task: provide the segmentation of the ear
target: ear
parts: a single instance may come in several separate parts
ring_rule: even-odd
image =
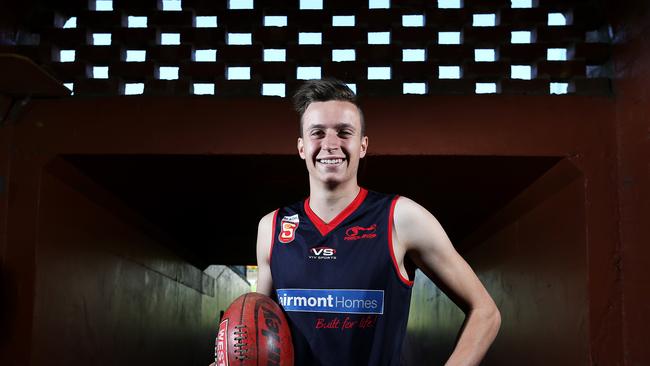
[[[360,158],[364,158],[367,152],[369,140],[368,141],[368,136],[364,136],[361,140],[360,153]]]
[[[297,148],[299,156],[304,160],[305,158],[304,145],[303,140],[300,136],[297,141]]]

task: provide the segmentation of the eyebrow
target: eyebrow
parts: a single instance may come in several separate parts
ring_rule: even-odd
[[[355,129],[353,125],[349,123],[342,122],[335,125],[334,128],[339,129],[346,128]],[[325,129],[328,127],[322,124],[313,124],[315,125],[311,125],[306,129],[310,130],[317,129]]]

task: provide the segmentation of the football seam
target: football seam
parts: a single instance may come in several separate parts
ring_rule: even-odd
[[[246,346],[245,342],[245,337],[241,337],[242,334],[241,329],[242,327],[246,333],[246,326],[244,323],[244,319],[246,304],[247,299],[249,294],[245,294],[241,307],[240,314],[239,324],[233,327],[237,330],[233,331],[234,335],[239,335],[239,337],[235,337],[235,343],[232,348],[234,348],[233,353],[235,353],[235,358],[240,361],[240,365],[244,365],[243,364],[246,359],[246,356],[241,353],[246,353],[241,350]]]

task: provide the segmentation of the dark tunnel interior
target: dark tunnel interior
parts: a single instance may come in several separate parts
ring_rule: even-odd
[[[647,331],[650,297],[650,169],[650,68],[650,3],[646,0],[369,0],[361,3],[341,0],[137,0],[0,0],[0,366],[54,365],[59,366],[144,364],[205,366],[214,361],[215,337],[222,315],[235,298],[254,289],[244,266],[256,264],[257,224],[266,213],[309,196],[308,175],[295,147],[298,117],[291,108],[292,92],[309,78],[336,77],[354,90],[368,125],[370,147],[357,172],[362,188],[409,197],[431,212],[485,287],[501,313],[501,329],[481,364],[491,366],[627,366],[650,365]],[[443,365],[456,345],[466,315],[434,278],[416,270],[402,350],[401,366]]]
[[[69,163],[107,192],[136,212],[170,238],[169,245],[188,261],[201,269],[215,263],[233,265],[255,264],[255,238],[259,219],[284,203],[302,200],[308,196],[303,162],[298,156],[270,155],[232,156],[169,155],[63,155],[62,159]],[[489,156],[383,156],[373,155],[362,161],[359,173],[360,184],[368,189],[384,192],[396,192],[413,199],[432,211],[461,252],[472,249],[462,247],[464,240],[490,216],[502,208],[559,161],[559,157]]]

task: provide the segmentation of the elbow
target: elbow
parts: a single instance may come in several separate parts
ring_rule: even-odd
[[[493,317],[494,317],[494,324],[495,334],[498,333],[499,328],[500,330],[501,322],[501,314],[497,307],[495,305],[495,313]]]
[[[494,334],[495,337],[500,328],[501,324],[501,314],[499,310],[496,306],[497,305],[493,305],[487,315],[488,321],[493,334]]]
[[[477,318],[481,320],[488,334],[495,336],[498,332],[501,325],[501,315],[499,310],[496,305],[492,302],[491,304],[480,307],[475,309],[474,311],[477,315]]]

